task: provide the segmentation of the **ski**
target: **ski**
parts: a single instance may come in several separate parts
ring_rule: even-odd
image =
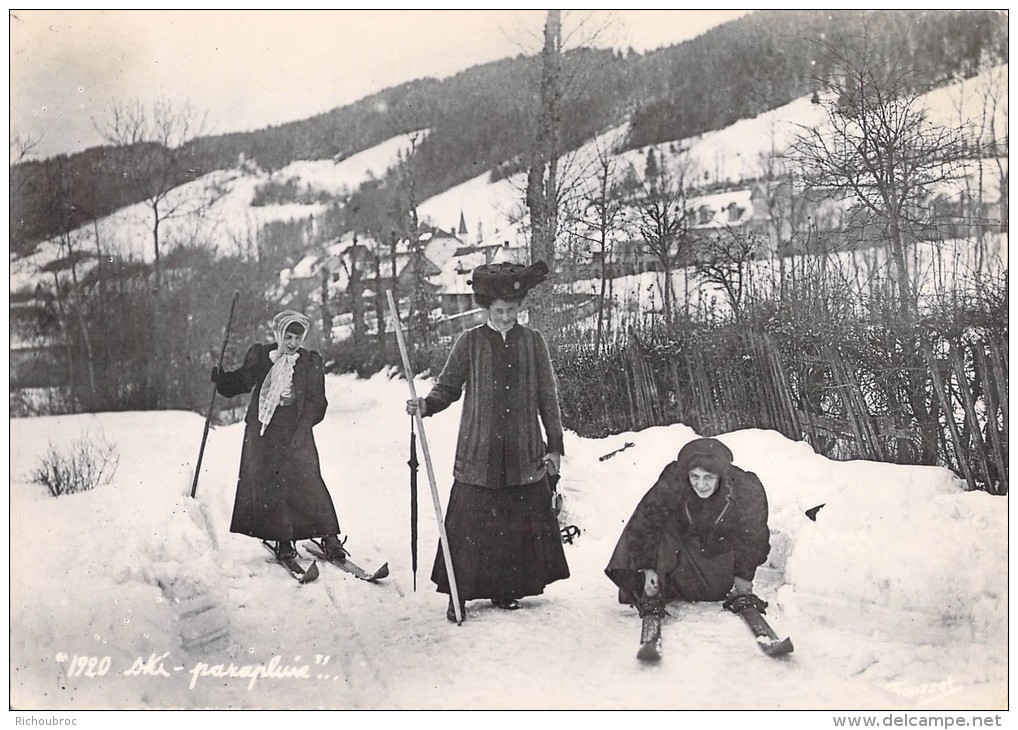
[[[661,617],[653,614],[647,614],[642,619],[641,636],[640,640],[641,644],[637,654],[639,660],[650,663],[660,661],[662,650],[661,627]]]
[[[342,560],[336,560],[330,559],[326,556],[324,547],[318,540],[312,540],[305,546],[309,553],[317,558],[329,563],[349,573],[362,580],[373,583],[385,578],[389,575],[388,563],[385,563],[373,573],[369,573],[354,563],[350,561],[348,557]]]
[[[773,657],[785,655],[793,652],[794,648],[790,637],[780,638],[764,618],[763,614],[768,604],[757,596],[750,594],[743,594],[727,598],[723,604],[726,609],[738,614],[745,622],[754,634],[757,644],[764,653]]]
[[[319,570],[315,561],[306,569],[295,559],[279,559],[276,555],[275,549],[271,546],[269,542],[263,540],[262,543],[265,547],[273,556],[271,561],[280,565],[286,569],[292,577],[301,584],[309,583],[315,580],[319,575]]]

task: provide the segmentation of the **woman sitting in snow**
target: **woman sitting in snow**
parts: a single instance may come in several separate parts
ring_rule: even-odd
[[[338,538],[339,526],[333,502],[320,473],[319,457],[312,431],[313,426],[322,421],[328,405],[325,395],[323,362],[320,354],[301,347],[310,326],[310,320],[301,313],[288,310],[278,313],[272,321],[275,344],[256,343],[248,349],[241,367],[234,371],[223,371],[213,368],[212,379],[221,395],[229,397],[254,391],[248,409],[231,531],[275,542],[277,558],[284,559],[296,556],[294,540],[322,537],[329,558],[344,559],[346,554]]]
[[[605,573],[619,588],[619,602],[635,605],[642,615],[663,613],[664,604],[673,600],[698,601],[721,601],[731,594],[752,594],[754,575],[769,553],[768,505],[764,487],[756,475],[733,466],[733,453],[721,442],[712,438],[698,438],[682,447],[675,462],[668,464],[653,487],[645,494],[623,531]]]
[[[557,474],[564,449],[557,386],[547,346],[541,334],[516,322],[527,292],[546,278],[549,269],[542,261],[529,266],[507,263],[479,266],[472,275],[475,302],[488,311],[488,322],[460,334],[429,396],[406,402],[406,412],[431,417],[459,399],[465,389],[454,469],[454,481],[445,522],[462,611],[468,599],[490,598],[496,607],[511,610],[519,608],[518,598],[541,594],[548,583],[570,577],[547,478]],[[439,592],[450,594],[447,618],[456,620],[441,544],[431,574]],[[540,431],[542,422],[548,444]]]

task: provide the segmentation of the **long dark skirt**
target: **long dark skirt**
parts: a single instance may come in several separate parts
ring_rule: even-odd
[[[445,521],[459,597],[463,600],[503,597],[519,598],[542,594],[545,586],[555,581],[568,578],[569,574],[556,516],[551,510],[551,490],[545,478],[533,484],[492,489],[454,482]],[[439,592],[449,594],[450,590],[442,547],[440,542],[431,578]]]
[[[722,601],[734,585],[734,554],[731,549],[715,554],[707,553],[698,548],[698,543],[687,541],[676,541],[663,549],[673,549],[678,559],[676,567],[668,573],[659,576],[660,586],[660,598],[665,601],[680,600],[693,602],[702,601]],[[642,572],[635,570],[629,571],[617,570],[609,577],[620,586],[618,602],[639,606],[647,599],[644,593],[644,577]]]
[[[278,407],[264,435],[259,435],[260,423],[248,424],[245,431],[237,490],[230,531],[269,540],[296,540],[339,533],[339,524],[331,496],[321,476],[318,452],[312,436],[302,447],[291,449],[297,408],[292,407]]]

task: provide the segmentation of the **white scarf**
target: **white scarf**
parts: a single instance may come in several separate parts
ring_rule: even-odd
[[[262,385],[259,401],[258,419],[261,425],[260,435],[264,435],[266,429],[269,424],[282,396],[291,394],[294,367],[299,357],[299,352],[288,354],[283,353],[283,340],[288,326],[295,322],[304,327],[305,338],[310,326],[310,320],[303,314],[291,310],[287,310],[276,315],[273,319],[273,329],[278,349],[270,351],[269,356],[273,364]]]

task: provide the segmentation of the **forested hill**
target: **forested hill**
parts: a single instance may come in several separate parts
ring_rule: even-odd
[[[821,11],[760,11],[715,28],[696,39],[641,57],[636,61],[634,74],[643,84],[632,119],[629,143],[632,148],[686,137],[728,126],[740,119],[753,117],[817,90],[830,74],[830,49],[860,48],[863,37],[871,59],[877,59],[891,67],[915,70],[915,82],[921,86],[937,86],[953,78],[971,76],[984,66],[1007,62],[1007,16],[1001,13],[978,11]]]
[[[867,36],[869,47],[888,63],[918,70],[920,83],[933,85],[1007,59],[1007,14],[989,11],[764,11],[744,16],[684,43],[647,53],[578,49],[565,55],[563,78],[569,79],[560,111],[563,148],[570,148],[630,116],[629,147],[681,138],[724,127],[812,92],[826,73],[824,48]],[[531,119],[540,78],[539,56],[522,56],[478,66],[444,80],[424,79],[410,82],[314,117],[256,131],[199,138],[189,145],[186,163],[175,174],[181,183],[212,170],[233,167],[242,157],[267,170],[276,170],[295,160],[343,158],[415,128],[430,130],[413,159],[418,199],[424,199],[490,169],[504,175],[524,165],[531,138]],[[142,172],[130,163],[132,156],[117,148],[98,147],[73,155],[22,163],[11,167],[11,251],[24,253],[37,242],[138,201]]]

